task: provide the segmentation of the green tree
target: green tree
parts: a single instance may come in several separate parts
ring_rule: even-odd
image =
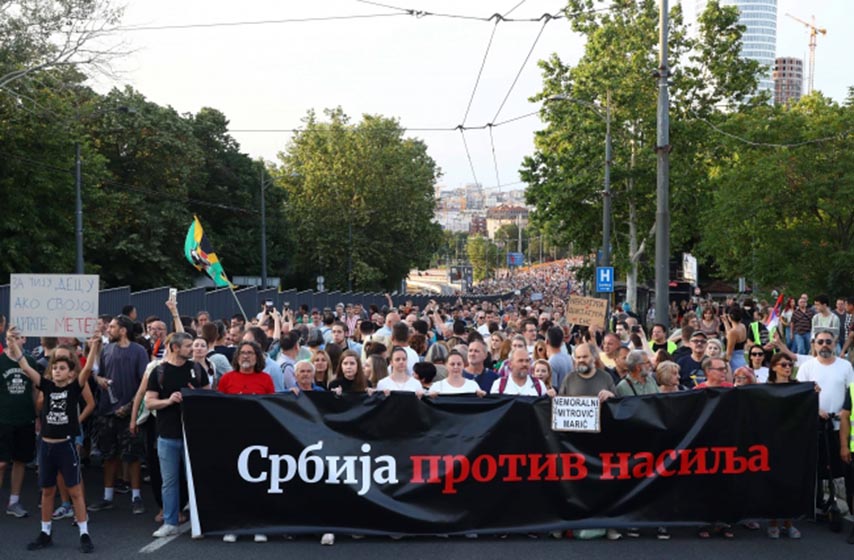
[[[246,154],[240,152],[239,144],[228,133],[228,120],[222,112],[212,108],[203,108],[195,115],[187,116],[204,158],[200,179],[189,185],[189,208],[202,219],[219,255],[223,260],[227,274],[261,275],[261,230],[260,199],[263,184],[266,207],[268,274],[284,276],[288,273],[288,256],[293,248],[285,213],[286,192],[275,183],[264,163],[251,160]]]
[[[792,107],[764,106],[751,111],[719,116],[715,121],[729,136],[716,133],[718,146],[710,155],[709,175],[714,189],[705,201],[701,222],[703,235],[699,245],[700,254],[714,264],[721,277],[732,279],[743,275],[769,290],[776,288],[791,294],[803,292],[847,295],[854,289],[854,218],[846,201],[854,197],[854,150],[849,139],[854,126],[854,99],[841,106],[817,93],[806,97]],[[782,148],[774,144],[796,144]]]
[[[358,124],[351,124],[349,118],[340,108],[324,111],[328,122],[320,122],[312,111],[306,118],[303,130],[296,134],[285,151],[279,154],[280,164],[273,172],[275,179],[287,192],[287,213],[297,242],[292,257],[297,280],[303,285],[310,285],[316,275],[323,274],[328,288],[347,289],[349,280],[355,289],[394,289],[413,267],[426,268],[441,239],[440,227],[433,220],[435,204],[433,189],[439,170],[422,141],[404,137],[404,131],[396,120],[380,116],[364,115]]]
[[[473,278],[476,283],[492,276],[496,268],[500,263],[500,257],[497,246],[484,236],[476,236],[469,239],[466,247],[467,255],[473,269]]]
[[[0,197],[4,202],[4,217],[0,226],[0,283],[7,283],[9,273],[18,272],[52,273],[73,271],[75,261],[75,181],[74,176],[75,140],[83,136],[78,116],[90,111],[90,102],[98,97],[90,91],[76,88],[56,89],[49,84],[59,80],[67,84],[81,84],[84,77],[72,68],[41,73],[41,79],[19,82],[21,96],[0,96]],[[87,177],[100,180],[107,174],[102,161],[90,143],[82,142],[82,159],[87,162]]]
[[[545,230],[560,246],[574,243],[577,252],[592,254],[602,245],[602,194],[606,119],[610,108],[613,150],[611,172],[612,202],[612,252],[615,265],[626,274],[632,303],[642,258],[655,221],[655,142],[657,85],[652,73],[657,69],[658,3],[652,0],[620,0],[613,3],[615,9],[594,11],[594,0],[569,0],[568,11],[581,14],[569,21],[574,31],[588,38],[583,57],[574,67],[564,63],[555,55],[543,62],[544,88],[533,100],[539,102],[560,94],[570,99],[545,103],[541,114],[547,125],[535,138],[536,152],[524,160],[520,176],[529,184],[525,199],[536,207],[531,219],[536,227]],[[711,2],[700,20],[701,30],[698,39],[688,37],[679,4],[671,10],[670,61],[681,61],[673,68],[671,91],[674,123],[711,113],[717,104],[738,105],[755,89],[757,64],[739,57],[742,29],[738,24],[738,11]],[[673,248],[679,247],[694,234],[699,211],[695,192],[706,176],[697,172],[693,157],[700,134],[694,129],[675,125],[671,137],[674,164],[671,170]]]

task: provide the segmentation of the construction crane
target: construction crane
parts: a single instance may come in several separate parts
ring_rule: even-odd
[[[807,94],[813,93],[814,85],[815,63],[815,51],[817,43],[817,34],[827,35],[827,30],[824,28],[820,28],[815,25],[815,16],[812,16],[811,23],[798,18],[790,14],[786,13],[787,16],[804,25],[810,29],[810,39],[809,44],[810,52]]]

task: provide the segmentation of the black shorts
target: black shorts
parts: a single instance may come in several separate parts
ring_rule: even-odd
[[[129,426],[130,422],[130,417],[118,417],[114,415],[96,417],[94,421],[93,438],[95,445],[105,460],[119,458],[126,462],[135,462],[145,458],[145,448],[141,430],[134,436],[130,434]]]
[[[57,443],[40,442],[39,463],[39,487],[46,488],[56,486],[58,473],[62,474],[66,486],[71,488],[80,484],[80,461],[73,439]]]
[[[32,461],[35,456],[35,423],[21,425],[14,425],[0,424],[0,462],[8,462],[10,461],[28,463]]]

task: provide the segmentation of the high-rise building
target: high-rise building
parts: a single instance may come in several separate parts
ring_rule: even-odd
[[[784,105],[796,102],[800,99],[803,91],[803,62],[800,58],[784,57],[780,57],[776,59],[773,73],[774,85],[774,102],[778,105]]]
[[[765,67],[765,71],[759,79],[758,90],[774,94],[774,81],[772,77],[772,71],[775,65],[777,20],[777,0],[720,0],[721,6],[734,6],[738,8],[740,13],[739,23],[746,28],[742,41],[742,57],[757,61]],[[708,0],[697,0],[696,5],[697,14],[701,14],[705,10]]]

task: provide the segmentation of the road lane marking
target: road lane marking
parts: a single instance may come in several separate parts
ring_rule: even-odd
[[[190,522],[186,522],[178,526],[179,533],[176,535],[156,539],[139,550],[140,553],[152,553],[158,550],[164,546],[190,530]]]

